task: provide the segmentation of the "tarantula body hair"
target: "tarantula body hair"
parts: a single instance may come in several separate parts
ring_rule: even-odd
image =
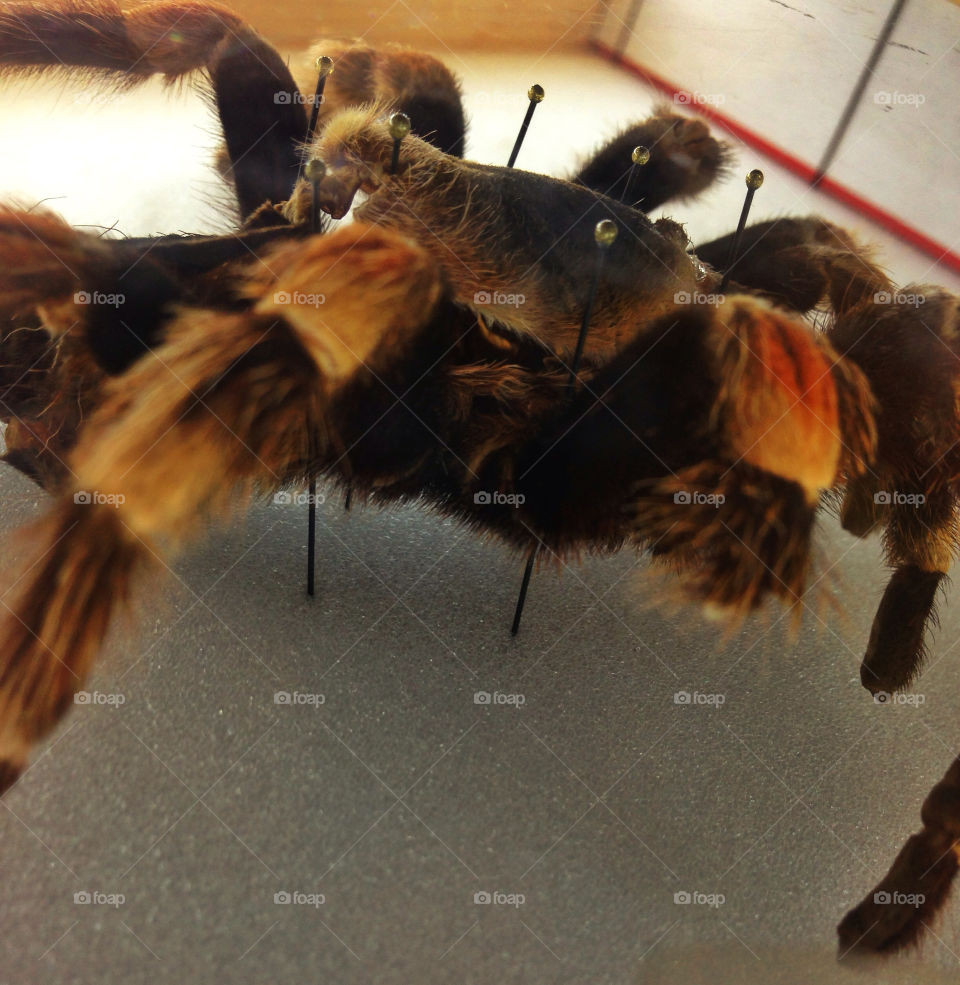
[[[593,311],[590,332],[592,349],[610,353],[635,331],[635,324],[673,309],[675,293],[701,291],[713,275],[693,262],[686,251],[687,238],[681,226],[665,218],[654,224],[638,212],[570,182],[508,168],[469,163],[444,154],[415,136],[406,138],[399,173],[388,174],[393,142],[381,107],[371,106],[346,111],[332,120],[310,150],[328,169],[318,188],[321,207],[335,219],[345,216],[359,190],[369,195],[354,213],[358,220],[397,229],[427,249],[455,287],[455,300],[477,309],[501,325],[572,353],[593,279],[593,263],[583,261],[597,220],[613,217],[624,230],[609,251]],[[302,181],[288,206],[287,216],[296,223],[305,215],[312,189]],[[499,244],[495,253],[489,249],[490,242]]]

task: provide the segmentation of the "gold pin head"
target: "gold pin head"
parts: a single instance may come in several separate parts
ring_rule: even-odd
[[[756,190],[760,188],[764,180],[764,176],[762,171],[758,169],[754,169],[749,172],[746,177],[746,185],[749,189]]]
[[[638,146],[633,149],[631,156],[632,162],[637,165],[644,165],[648,163],[651,155],[649,149],[643,146]]]
[[[317,58],[315,62],[315,67],[321,78],[325,78],[334,72],[334,63],[333,59],[325,55]]]
[[[615,222],[609,219],[605,219],[598,222],[595,227],[594,234],[596,242],[600,247],[606,248],[612,245],[616,239],[618,234],[618,228]]]
[[[407,136],[411,128],[411,123],[410,119],[405,113],[397,112],[392,115],[390,119],[390,136],[395,140],[402,140]]]
[[[538,84],[533,84],[528,90],[528,99],[532,102],[538,103],[543,101],[545,97],[545,92],[542,86]]]
[[[323,179],[326,173],[326,166],[324,162],[316,157],[307,162],[304,168],[304,173],[307,179],[314,183],[318,182]]]

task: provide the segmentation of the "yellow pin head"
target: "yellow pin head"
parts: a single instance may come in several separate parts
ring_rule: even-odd
[[[411,127],[411,123],[410,119],[405,113],[397,112],[392,115],[390,119],[390,136],[395,140],[402,140],[409,134]]]
[[[543,101],[545,97],[545,92],[542,86],[538,84],[533,84],[528,90],[528,99],[532,102],[538,103]]]
[[[634,165],[644,165],[648,163],[651,155],[649,149],[643,146],[637,146],[632,150],[631,159]]]
[[[594,234],[597,245],[603,248],[607,248],[612,245],[618,235],[618,228],[615,222],[609,219],[605,219],[598,222],[595,227]]]
[[[315,66],[318,73],[321,78],[325,78],[334,72],[334,63],[333,59],[325,55],[317,58],[315,62]]]
[[[324,162],[316,157],[307,162],[304,168],[304,173],[307,179],[313,183],[318,182],[323,179],[326,173],[326,166]]]
[[[763,183],[764,177],[762,170],[754,169],[749,172],[746,177],[746,185],[748,189],[755,190],[759,189]]]

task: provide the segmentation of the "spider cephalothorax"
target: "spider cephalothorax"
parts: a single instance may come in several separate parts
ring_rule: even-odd
[[[0,623],[0,786],[14,782],[35,742],[52,728],[85,678],[109,627],[141,576],[246,499],[323,476],[379,504],[412,497],[524,551],[542,549],[560,557],[633,545],[676,567],[692,595],[716,609],[742,617],[771,595],[796,606],[806,589],[816,513],[824,495],[837,500],[845,528],[860,536],[880,527],[894,573],[874,623],[861,676],[870,691],[903,688],[920,671],[926,625],[957,541],[958,300],[935,287],[898,292],[847,233],[816,217],[749,226],[725,296],[713,297],[731,246],[728,237],[692,249],[680,224],[644,214],[656,204],[699,192],[726,168],[730,153],[699,124],[665,111],[623,132],[568,181],[463,161],[463,118],[456,81],[424,55],[332,46],[344,70],[308,141],[306,101],[279,55],[231,12],[205,3],[162,3],[123,12],[107,2],[65,5],[9,4],[0,13],[0,64],[8,71],[64,67],[112,77],[122,87],[157,73],[173,79],[204,68],[219,112],[242,224],[232,236],[110,240],[76,231],[49,213],[8,209],[0,213],[0,403],[7,426],[7,459],[56,494],[54,504],[31,529],[32,545]],[[865,899],[839,927],[843,944],[886,951],[912,942],[947,895],[960,845],[960,765],[954,764],[923,805],[924,830],[907,843],[881,887],[928,900],[919,911]],[[649,164],[634,183],[623,150],[641,140],[649,144]],[[367,195],[349,226],[327,231],[315,208],[341,218],[360,191]],[[414,121],[398,158],[388,118],[399,107]],[[593,241],[597,220],[614,222],[618,235],[602,255]],[[594,304],[582,362],[574,359],[584,310]],[[83,303],[87,293],[125,298],[112,310]],[[84,488],[111,493],[109,505],[77,498]],[[820,334],[798,315],[817,308],[824,325]],[[509,506],[477,499],[492,488],[509,500]],[[922,319],[910,299],[922,294],[930,303]]]

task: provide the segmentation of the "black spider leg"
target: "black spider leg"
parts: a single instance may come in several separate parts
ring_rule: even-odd
[[[594,274],[582,320],[567,386],[567,397],[572,398],[574,394],[577,374],[585,345],[586,338],[592,316],[594,302],[607,252],[617,237],[618,230],[616,223],[611,220],[602,220],[596,224],[594,233],[598,251]],[[516,636],[519,630],[533,568],[540,546],[538,542],[531,550],[527,559],[510,634]]]
[[[741,213],[731,249],[729,260],[718,290],[721,294],[725,291],[729,281],[731,273],[739,257],[740,246],[744,230],[756,190],[762,185],[764,178],[763,172],[755,169],[748,173],[745,179],[747,190]]]
[[[534,84],[529,88],[528,93],[529,104],[507,164],[508,169],[513,167],[522,145],[537,105],[544,100],[545,93],[543,87],[538,84]]]
[[[234,181],[241,218],[245,220],[266,202],[283,202],[290,198],[298,173],[300,161],[299,149],[307,124],[303,98],[288,68],[277,52],[262,38],[249,34],[242,36],[230,35],[217,45],[210,62],[209,74],[231,164],[230,175]]]

